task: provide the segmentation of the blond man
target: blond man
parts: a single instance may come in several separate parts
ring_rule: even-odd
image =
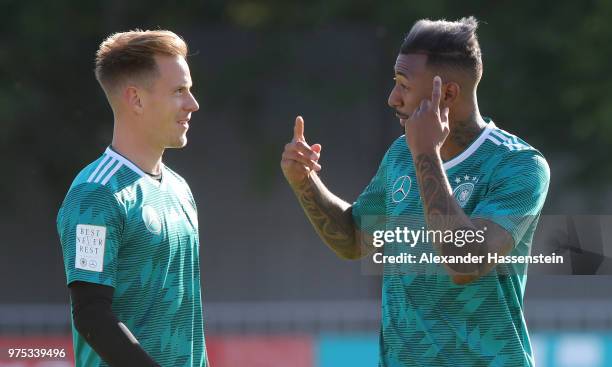
[[[190,91],[192,83],[187,61],[188,47],[180,37],[169,31],[144,31],[136,30],[112,35],[102,42],[96,56],[95,75],[106,95],[114,115],[114,129],[112,143],[99,158],[85,167],[75,178],[58,213],[57,226],[63,252],[66,276],[71,298],[75,366],[207,366],[203,327],[199,261],[198,223],[195,201],[185,180],[161,162],[166,148],[183,148],[186,144],[190,117],[200,107]]]

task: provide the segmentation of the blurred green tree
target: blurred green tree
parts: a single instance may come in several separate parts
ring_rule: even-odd
[[[215,82],[240,78],[243,87],[235,98],[253,103],[247,107],[257,110],[257,88],[274,72],[292,62],[291,56],[282,57],[274,50],[282,45],[290,49],[288,35],[314,31],[331,26],[359,27],[376,30],[387,59],[393,61],[402,37],[416,20],[424,17],[454,19],[473,14],[482,21],[479,33],[484,56],[485,74],[479,93],[482,112],[524,136],[546,153],[559,154],[574,162],[571,183],[585,187],[602,187],[608,185],[612,176],[612,166],[607,161],[612,143],[612,105],[605,96],[612,87],[612,78],[607,68],[612,57],[612,2],[603,0],[573,1],[470,1],[433,0],[428,2],[344,0],[292,1],[271,0],[191,1],[119,1],[93,2],[58,0],[52,2],[3,1],[0,16],[0,118],[2,129],[0,137],[3,166],[15,178],[34,174],[44,180],[60,200],[75,171],[82,165],[81,152],[93,157],[92,139],[106,140],[111,136],[109,126],[112,117],[92,74],[94,53],[99,42],[111,32],[133,28],[171,28],[179,32],[206,28],[229,27],[257,34],[262,44],[247,67],[229,68],[226,75],[206,76],[194,71],[195,76]],[[262,164],[269,171],[277,168],[276,150],[273,142],[261,138]],[[206,93],[211,103],[209,109],[228,107],[223,102],[231,92],[223,87],[226,83],[214,83],[220,87]],[[21,183],[17,180],[0,180],[1,192],[15,192]],[[311,93],[323,100],[330,97],[316,81],[310,81]],[[350,85],[339,86],[333,95],[354,93]]]

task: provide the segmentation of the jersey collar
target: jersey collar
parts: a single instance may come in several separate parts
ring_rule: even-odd
[[[106,154],[117,160],[123,164],[142,177],[146,176],[146,173],[144,172],[133,163],[122,155],[117,152],[113,150],[110,146],[106,148],[105,154]]]
[[[482,144],[489,135],[492,130],[496,127],[493,121],[490,121],[485,127],[476,140],[472,142],[470,146],[461,153],[455,157],[448,161],[443,163],[443,167],[445,170],[449,170],[462,162],[472,155]]]

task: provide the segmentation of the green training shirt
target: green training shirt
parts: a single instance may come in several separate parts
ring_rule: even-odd
[[[114,287],[112,311],[127,326],[150,356],[162,366],[207,366],[203,325],[200,278],[198,222],[196,206],[188,185],[179,175],[163,165],[161,183],[150,177],[135,165],[109,147],[101,157],[83,169],[74,180],[58,213],[57,227],[61,242],[67,283],[82,281]],[[74,327],[74,322],[72,328],[76,366],[107,366]]]
[[[380,365],[385,367],[406,366],[506,366],[534,366],[534,360],[523,312],[523,300],[526,278],[526,264],[499,264],[488,274],[467,285],[456,285],[440,263],[388,264],[384,265],[382,293],[382,318],[380,334]],[[467,216],[493,221],[508,231],[513,237],[514,247],[509,255],[529,255],[534,232],[548,189],[550,174],[546,160],[539,152],[517,137],[497,127],[490,120],[485,129],[467,149],[443,165],[455,198]],[[372,218],[384,218],[383,231],[406,227],[412,230],[426,230],[422,200],[411,153],[406,143],[406,137],[402,136],[395,141],[387,152],[375,176],[353,206],[354,220],[362,230],[373,231]],[[384,244],[384,255],[412,254],[418,262],[423,253],[437,254],[428,241],[421,241],[413,246],[402,243]]]

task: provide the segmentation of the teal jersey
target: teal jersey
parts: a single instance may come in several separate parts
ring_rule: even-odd
[[[103,155],[80,172],[72,184],[58,214],[57,225],[62,248],[67,282],[82,281],[114,287],[112,309],[117,318],[126,325],[149,355],[162,366],[207,366],[203,325],[200,277],[198,221],[196,206],[188,185],[179,175],[163,165],[161,182],[150,177],[127,159],[108,148]],[[74,327],[73,321],[72,330],[76,366],[107,366]]]
[[[383,274],[381,325],[380,334],[380,365],[385,367],[406,366],[534,366],[534,360],[523,312],[523,298],[526,281],[526,264],[499,264],[488,274],[466,285],[456,285],[441,264],[417,264],[385,264]],[[512,234],[514,246],[509,255],[529,255],[533,236],[549,185],[550,172],[546,161],[540,153],[518,137],[496,127],[490,120],[485,129],[466,150],[443,165],[456,200],[470,218],[483,218],[494,222]],[[421,197],[412,156],[404,135],[395,141],[387,152],[374,178],[352,206],[354,221],[363,230],[372,230],[370,218],[385,217],[384,230],[393,230],[398,226],[418,230],[426,227]],[[422,242],[413,247],[402,244],[384,244],[384,256],[411,252],[418,259],[424,252],[436,254],[430,243]]]

